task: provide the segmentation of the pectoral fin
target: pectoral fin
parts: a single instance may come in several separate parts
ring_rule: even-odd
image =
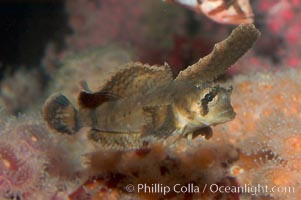
[[[145,126],[144,127],[143,135],[146,137],[155,138],[159,139],[160,138],[164,138],[168,136],[173,132],[175,128],[174,121],[174,117],[172,109],[172,107],[170,104],[168,105],[152,106],[144,107],[143,109],[146,115],[148,120]]]
[[[77,119],[77,112],[76,110],[71,103],[64,95],[60,94],[54,94],[47,99],[43,107],[43,117],[49,127],[50,128],[55,130],[61,133],[68,134],[70,135],[73,134],[79,129]]]
[[[193,132],[191,136],[192,136],[191,139],[193,139],[199,136],[200,135],[204,137],[204,138],[208,140],[209,139],[213,136],[213,132],[211,127],[207,126],[208,127],[205,127],[198,129]]]
[[[89,139],[95,143],[99,148],[109,150],[128,150],[139,149],[139,148],[143,147],[143,141],[141,138],[141,133],[139,132],[122,132],[106,131],[95,129],[91,129],[88,133],[88,139]]]
[[[164,122],[167,115],[167,106],[165,105],[163,106],[147,106],[143,107],[144,115],[145,113],[146,122],[150,128],[155,129],[161,126]]]

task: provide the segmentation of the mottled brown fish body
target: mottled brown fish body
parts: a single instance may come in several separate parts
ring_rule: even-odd
[[[145,123],[145,114],[142,107],[140,105],[136,105],[137,102],[128,101],[126,100],[120,100],[115,102],[111,102],[105,103],[97,108],[93,111],[91,111],[95,113],[91,117],[92,122],[94,122],[92,126],[96,129],[101,130],[113,131],[120,132],[135,132],[140,131],[142,127]]]
[[[88,123],[81,126],[91,126],[94,130],[124,133],[140,133],[142,137],[154,136],[159,137],[166,137],[173,134],[185,134],[213,124],[223,123],[233,119],[235,114],[230,103],[230,97],[231,93],[225,89],[216,86],[214,87],[207,84],[200,86],[194,86],[186,82],[172,82],[165,87],[158,88],[154,88],[146,93],[111,102],[107,102],[90,111],[85,110],[79,110],[79,115],[88,117],[89,118],[80,120]],[[207,102],[203,100],[206,94],[212,95],[212,99]],[[214,99],[215,103],[211,103]],[[85,113],[90,112],[90,115]]]
[[[83,116],[81,118],[83,122],[82,126],[90,126],[92,123],[92,127],[99,130],[104,130],[120,132],[140,132],[145,125],[150,122],[151,108],[156,107],[161,111],[155,114],[159,115],[163,115],[167,112],[163,110],[165,110],[167,105],[173,104],[176,96],[176,89],[173,83],[164,86],[159,88],[152,88],[144,93],[142,94],[138,94],[115,101],[103,103],[103,104],[92,110],[82,109],[79,110],[79,116]],[[154,116],[159,118],[164,116]]]

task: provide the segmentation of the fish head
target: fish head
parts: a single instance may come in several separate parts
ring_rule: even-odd
[[[203,85],[199,87],[196,87],[190,92],[185,95],[182,95],[181,100],[176,102],[175,112],[177,119],[177,121],[180,127],[191,127],[192,130],[198,128],[224,123],[234,119],[236,113],[235,113],[231,104],[231,99],[232,87],[226,89],[222,87],[216,86],[211,86]]]
[[[197,101],[193,104],[192,103],[191,108],[196,110],[198,115],[195,116],[196,119],[207,125],[214,125],[227,122],[235,118],[236,113],[235,113],[231,104],[231,99],[232,87],[227,88],[227,89],[222,87],[216,86],[212,87],[209,87],[202,90],[201,91]]]

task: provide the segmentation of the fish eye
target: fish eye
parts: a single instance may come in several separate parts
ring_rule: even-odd
[[[209,103],[214,103],[216,100],[215,96],[216,97],[217,95],[217,91],[215,88],[212,90],[207,91],[203,97],[202,98],[200,104],[202,108],[202,115],[206,115],[209,111],[209,106],[208,108]]]
[[[204,93],[206,94],[202,97],[201,101],[203,105],[204,104],[212,103],[216,100],[217,94],[217,90],[218,89],[214,88],[211,90],[207,91],[207,93]]]
[[[206,94],[203,99],[208,102],[211,102],[212,101],[214,97],[211,92],[210,92]]]

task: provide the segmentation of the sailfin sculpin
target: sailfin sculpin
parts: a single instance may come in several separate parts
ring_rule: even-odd
[[[172,76],[171,71],[167,64],[163,66],[151,66],[139,63],[132,63],[126,68],[117,72],[98,92],[92,92],[84,82],[82,86],[82,91],[79,95],[79,109],[75,108],[63,94],[51,95],[44,105],[43,116],[49,127],[61,133],[74,134],[83,127],[89,127],[87,138],[101,148],[110,149],[136,149],[141,147],[152,140],[163,139],[173,135],[184,137],[193,134],[199,134],[201,129],[230,121],[236,116],[231,104],[231,97],[232,87],[226,88],[215,85],[211,82],[229,67],[250,48],[259,36],[259,31],[252,25],[239,25],[227,39],[217,44],[210,54],[180,73],[174,80]],[[209,134],[204,136],[208,138]]]

